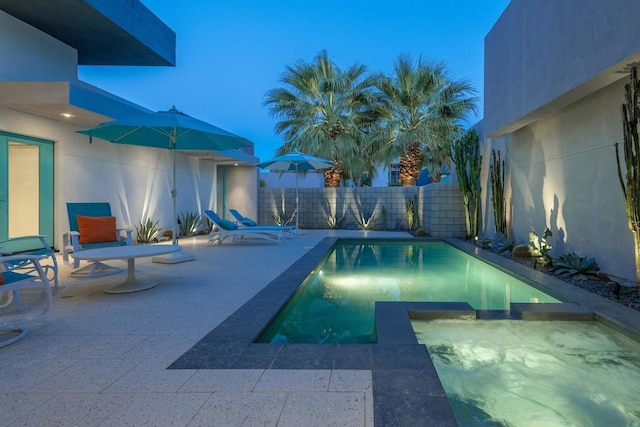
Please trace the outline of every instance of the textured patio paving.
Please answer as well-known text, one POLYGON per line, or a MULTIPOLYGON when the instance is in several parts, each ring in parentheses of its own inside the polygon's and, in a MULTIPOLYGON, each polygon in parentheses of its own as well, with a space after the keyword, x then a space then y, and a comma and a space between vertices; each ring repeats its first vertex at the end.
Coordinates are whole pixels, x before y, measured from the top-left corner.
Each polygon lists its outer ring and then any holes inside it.
MULTIPOLYGON (((77 425, 88 426, 152 425, 193 426, 373 426, 372 371, 251 369, 243 370, 166 370, 169 365, 326 236, 361 237, 360 231, 311 231, 281 245, 267 243, 207 245, 204 237, 184 239, 179 242, 186 251, 195 253, 196 261, 173 265, 154 264, 150 259, 135 260, 138 279, 157 281, 158 287, 137 293, 118 295, 104 294, 103 289, 124 280, 126 273, 94 279, 77 279, 69 277, 70 267, 62 265, 60 275, 61 288, 54 296, 54 309, 46 318, 32 325, 30 334, 24 339, 0 350, 0 425, 19 426, 77 425)), ((404 233, 368 232, 368 236, 408 236, 404 233)), ((126 265, 125 261, 113 261, 114 265, 126 265)))

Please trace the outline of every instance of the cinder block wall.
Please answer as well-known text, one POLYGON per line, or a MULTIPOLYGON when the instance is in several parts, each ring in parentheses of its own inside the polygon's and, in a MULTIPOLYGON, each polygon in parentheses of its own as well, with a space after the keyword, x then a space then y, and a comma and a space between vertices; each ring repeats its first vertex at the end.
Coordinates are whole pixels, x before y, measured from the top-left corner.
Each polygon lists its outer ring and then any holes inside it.
MULTIPOLYGON (((417 202, 420 223, 432 237, 465 237, 464 211, 457 184, 453 183, 437 183, 421 187, 374 187, 304 188, 298 189, 299 205, 299 223, 301 228, 316 229, 329 229, 328 218, 335 217, 339 222, 339 229, 358 229, 358 216, 370 217, 374 215, 373 230, 408 230, 406 204, 409 199, 417 202)), ((260 188, 258 198, 258 221, 262 224, 272 224, 276 222, 275 217, 279 216, 290 220, 295 212, 296 200, 296 188, 260 188)))
POLYGON ((424 228, 426 229, 430 236, 439 238, 450 237, 464 238, 466 234, 466 229, 464 207, 457 183, 438 183, 420 187, 422 201, 421 206, 424 211, 420 216, 424 228))

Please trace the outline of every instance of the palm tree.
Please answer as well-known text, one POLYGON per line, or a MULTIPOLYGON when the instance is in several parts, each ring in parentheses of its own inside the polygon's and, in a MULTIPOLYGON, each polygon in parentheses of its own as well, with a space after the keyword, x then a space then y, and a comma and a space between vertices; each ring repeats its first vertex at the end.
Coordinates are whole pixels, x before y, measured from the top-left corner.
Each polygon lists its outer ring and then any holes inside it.
POLYGON ((370 128, 375 120, 375 108, 377 97, 373 90, 374 80, 366 76, 366 67, 357 63, 343 71, 330 59, 326 50, 321 50, 310 64, 300 59, 292 66, 288 66, 279 81, 285 86, 267 91, 265 105, 269 107, 271 115, 280 119, 275 126, 275 132, 283 137, 284 144, 277 150, 277 154, 284 154, 295 149, 335 161, 335 166, 324 170, 325 187, 337 187, 344 176, 358 180, 366 170, 376 169, 367 163, 369 155, 363 157, 362 149, 370 143, 368 134, 364 131, 370 128))
POLYGON ((393 76, 378 75, 376 85, 385 99, 386 116, 389 117, 384 126, 388 142, 379 154, 384 163, 389 163, 396 158, 400 157, 400 178, 404 186, 414 186, 421 168, 427 165, 432 177, 439 179, 440 166, 450 163, 451 146, 455 138, 463 133, 462 121, 468 113, 477 111, 476 103, 477 99, 472 95, 476 92, 466 80, 451 80, 443 63, 433 63, 419 58, 416 63, 409 55, 400 55, 394 65, 393 76))

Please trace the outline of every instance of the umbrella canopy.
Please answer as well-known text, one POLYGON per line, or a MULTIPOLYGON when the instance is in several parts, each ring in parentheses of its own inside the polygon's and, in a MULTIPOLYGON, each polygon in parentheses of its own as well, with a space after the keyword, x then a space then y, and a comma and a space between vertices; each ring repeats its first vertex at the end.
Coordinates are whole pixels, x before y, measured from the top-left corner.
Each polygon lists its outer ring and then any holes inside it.
POLYGON ((296 173, 296 229, 298 229, 299 222, 298 208, 299 210, 298 179, 298 172, 301 171, 316 170, 325 169, 333 166, 335 164, 331 161, 317 157, 295 150, 290 153, 272 159, 256 165, 257 167, 265 169, 285 171, 292 171, 296 173))
POLYGON ((194 118, 179 111, 174 107, 167 111, 160 111, 153 113, 142 113, 125 118, 101 123, 95 127, 78 131, 89 136, 91 141, 95 137, 116 143, 162 148, 184 150, 223 150, 243 147, 248 145, 245 139, 215 126, 194 118))
POLYGON ((177 198, 175 150, 224 150, 248 146, 247 141, 241 137, 217 127, 189 116, 177 110, 174 105, 169 111, 160 111, 153 113, 144 113, 133 115, 129 117, 101 123, 93 128, 76 131, 90 136, 90 143, 94 137, 114 143, 127 144, 168 149, 173 151, 173 187, 171 191, 173 202, 173 244, 177 244, 176 196, 177 198))
POLYGON ((292 152, 272 159, 268 161, 256 165, 261 168, 284 171, 303 171, 328 168, 334 165, 332 161, 320 158, 297 151, 292 151, 292 152))

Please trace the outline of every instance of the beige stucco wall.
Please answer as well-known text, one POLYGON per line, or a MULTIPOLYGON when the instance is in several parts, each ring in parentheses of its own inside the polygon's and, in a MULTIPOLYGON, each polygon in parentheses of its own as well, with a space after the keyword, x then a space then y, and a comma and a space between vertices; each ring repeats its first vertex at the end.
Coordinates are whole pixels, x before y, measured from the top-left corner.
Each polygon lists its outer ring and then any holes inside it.
POLYGON ((513 237, 519 242, 528 243, 528 232, 533 229, 540 234, 548 225, 554 234, 552 239, 554 256, 569 252, 596 258, 602 270, 631 279, 635 278, 633 243, 627 224, 623 199, 617 178, 614 143, 621 140, 620 106, 624 99, 624 79, 506 136, 495 140, 486 140, 483 145, 484 160, 483 179, 485 210, 485 234, 492 235, 494 231, 490 202, 488 171, 491 147, 500 149, 507 162, 511 215, 510 224, 513 237))

